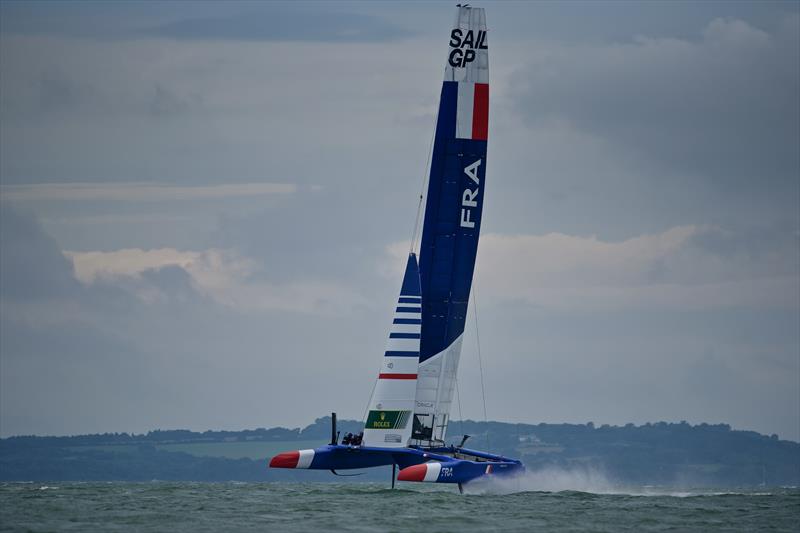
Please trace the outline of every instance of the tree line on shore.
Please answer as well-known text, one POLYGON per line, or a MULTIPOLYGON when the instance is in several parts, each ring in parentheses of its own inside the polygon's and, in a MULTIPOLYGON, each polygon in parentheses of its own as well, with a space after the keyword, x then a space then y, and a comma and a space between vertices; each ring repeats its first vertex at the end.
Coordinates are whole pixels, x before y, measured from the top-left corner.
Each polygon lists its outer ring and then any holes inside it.
MULTIPOLYGON (((584 424, 517 424, 466 420, 450 422, 450 442, 460 442, 463 434, 472 435, 465 446, 522 459, 530 472, 554 468, 598 471, 615 483, 638 485, 686 486, 800 486, 800 443, 748 431, 733 430, 728 424, 653 423, 619 426, 584 424)), ((349 478, 333 478, 328 472, 268 470, 264 458, 232 458, 192 452, 192 445, 211 443, 263 442, 274 443, 300 441, 326 443, 330 437, 330 417, 324 417, 303 428, 262 428, 238 431, 155 430, 144 434, 116 433, 54 437, 22 436, 0 439, 0 481, 135 481, 168 480, 205 481, 341 481, 349 478), (160 446, 183 444, 183 451, 166 450, 160 446)), ((388 468, 370 470, 357 481, 388 480, 388 468)), ((338 427, 342 433, 360 431, 362 422, 340 419, 338 427)))

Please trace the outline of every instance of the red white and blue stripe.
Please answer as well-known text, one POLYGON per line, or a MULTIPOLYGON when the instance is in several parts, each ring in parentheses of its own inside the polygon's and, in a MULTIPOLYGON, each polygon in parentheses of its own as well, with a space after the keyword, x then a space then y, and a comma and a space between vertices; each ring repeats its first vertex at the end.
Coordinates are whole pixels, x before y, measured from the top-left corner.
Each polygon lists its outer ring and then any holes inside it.
POLYGON ((488 140, 489 83, 476 83, 463 81, 461 82, 444 82, 457 84, 456 128, 455 137, 459 139, 488 140))

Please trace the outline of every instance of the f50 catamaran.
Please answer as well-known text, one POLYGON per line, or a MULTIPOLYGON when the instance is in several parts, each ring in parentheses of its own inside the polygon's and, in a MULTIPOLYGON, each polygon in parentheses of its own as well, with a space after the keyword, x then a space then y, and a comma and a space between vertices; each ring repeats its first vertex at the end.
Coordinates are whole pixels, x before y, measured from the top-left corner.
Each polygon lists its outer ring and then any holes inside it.
POLYGON ((445 446, 445 438, 453 397, 478 243, 485 186, 489 98, 488 43, 484 9, 459 5, 455 25, 451 32, 431 159, 419 258, 412 251, 409 256, 381 370, 370 403, 362 439, 346 440, 339 444, 334 415, 330 444, 319 448, 282 453, 271 459, 269 467, 338 470, 393 465, 393 487, 396 467, 401 467, 397 480, 462 484, 487 475, 506 475, 523 470, 522 462, 492 454, 463 448, 464 441, 458 446, 445 446))

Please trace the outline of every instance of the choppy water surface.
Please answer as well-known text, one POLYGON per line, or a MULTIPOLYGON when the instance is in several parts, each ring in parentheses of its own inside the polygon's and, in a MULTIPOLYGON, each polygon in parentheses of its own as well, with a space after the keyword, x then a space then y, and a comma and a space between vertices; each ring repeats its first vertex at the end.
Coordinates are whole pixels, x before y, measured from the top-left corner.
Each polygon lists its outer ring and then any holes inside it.
POLYGON ((148 531, 212 531, 229 530, 306 531, 325 529, 332 531, 588 531, 650 530, 800 531, 800 489, 769 489, 750 491, 722 491, 704 490, 673 492, 645 489, 626 493, 556 492, 506 492, 484 487, 460 496, 454 487, 404 485, 395 491, 379 484, 206 483, 156 482, 148 483, 0 483, 0 529, 6 531, 102 531, 125 530, 148 531))

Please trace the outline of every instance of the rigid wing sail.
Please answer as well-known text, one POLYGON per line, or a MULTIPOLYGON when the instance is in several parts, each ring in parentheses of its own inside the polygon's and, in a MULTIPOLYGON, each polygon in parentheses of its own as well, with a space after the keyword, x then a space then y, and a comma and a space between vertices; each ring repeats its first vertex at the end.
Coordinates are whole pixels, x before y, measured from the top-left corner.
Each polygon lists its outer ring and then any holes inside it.
POLYGON ((459 5, 455 22, 449 34, 449 46, 435 132, 418 258, 414 252, 409 255, 381 368, 370 403, 362 437, 339 443, 333 416, 331 443, 320 448, 282 453, 271 459, 269 467, 340 470, 389 465, 401 468, 397 480, 462 484, 486 475, 507 475, 524 469, 520 461, 453 445, 447 447, 445 440, 455 386, 479 237, 485 188, 489 101, 488 41, 484 9, 459 5))

